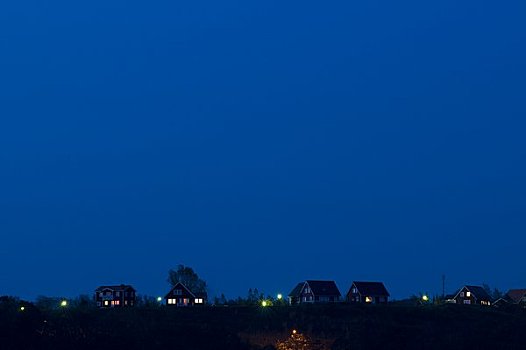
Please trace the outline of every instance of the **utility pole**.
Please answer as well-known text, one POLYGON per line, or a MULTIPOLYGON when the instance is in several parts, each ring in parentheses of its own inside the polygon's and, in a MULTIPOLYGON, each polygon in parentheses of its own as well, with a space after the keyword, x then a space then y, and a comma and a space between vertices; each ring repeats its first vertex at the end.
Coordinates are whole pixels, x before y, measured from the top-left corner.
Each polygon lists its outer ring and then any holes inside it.
POLYGON ((446 298, 445 297, 445 281, 446 277, 445 274, 442 274, 442 299, 446 298))

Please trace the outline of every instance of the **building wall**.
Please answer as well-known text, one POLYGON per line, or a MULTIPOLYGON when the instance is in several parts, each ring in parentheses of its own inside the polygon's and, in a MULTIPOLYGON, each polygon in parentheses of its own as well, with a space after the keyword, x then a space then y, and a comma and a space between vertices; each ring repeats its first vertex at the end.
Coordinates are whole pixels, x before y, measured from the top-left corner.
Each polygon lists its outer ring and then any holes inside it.
POLYGON ((475 295, 465 287, 455 296, 455 302, 456 304, 465 305, 490 305, 489 300, 483 300, 477 299, 475 295))
POLYGON ((183 307, 188 306, 201 306, 206 304, 206 298, 202 296, 195 296, 191 293, 185 288, 181 286, 182 287, 173 289, 169 293, 165 298, 166 305, 171 306, 179 306, 183 307))
POLYGON ((364 295, 360 294, 357 288, 353 285, 347 295, 347 301, 353 303, 363 303, 380 304, 384 304, 388 303, 388 296, 382 295, 364 295))
POLYGON ((98 307, 104 308, 121 307, 134 306, 136 302, 136 298, 135 291, 131 289, 126 290, 122 290, 104 289, 96 292, 95 297, 96 303, 98 307))

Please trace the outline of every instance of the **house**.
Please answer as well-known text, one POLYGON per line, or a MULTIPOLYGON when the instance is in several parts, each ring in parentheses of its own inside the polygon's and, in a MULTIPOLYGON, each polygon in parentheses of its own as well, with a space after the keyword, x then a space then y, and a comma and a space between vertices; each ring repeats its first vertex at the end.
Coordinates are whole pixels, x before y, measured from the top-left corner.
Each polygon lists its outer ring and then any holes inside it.
POLYGON ((479 286, 474 286, 466 285, 459 290, 455 295, 453 299, 454 299, 456 304, 477 305, 491 305, 492 299, 486 291, 485 289, 479 286))
POLYGON ((387 303, 390 295, 382 282, 366 282, 354 281, 351 286, 347 294, 346 298, 348 302, 355 303, 364 303, 379 304, 383 304, 387 303))
POLYGON ((136 290, 130 285, 126 285, 122 284, 120 285, 110 285, 102 286, 98 287, 95 291, 95 299, 97 307, 101 308, 130 307, 136 305, 136 290))
POLYGON ((164 298, 166 302, 166 305, 173 306, 201 306, 207 303, 207 292, 193 292, 182 283, 178 282, 178 283, 174 285, 167 295, 164 298))
POLYGON ((305 282, 299 282, 294 288, 288 295, 288 300, 290 305, 292 305, 299 304, 301 291, 305 282))
POLYGON ((503 307, 514 303, 513 302, 507 295, 505 295, 493 301, 492 306, 497 307, 503 307))
POLYGON ((327 303, 340 301, 341 294, 334 281, 307 280, 307 281, 299 283, 289 294, 289 304, 318 303, 327 303))
POLYGON ((455 294, 448 294, 443 297, 443 302, 447 304, 455 304, 456 302, 454 298, 455 298, 455 294))
POLYGON ((503 298, 512 304, 516 304, 524 306, 526 306, 526 289, 510 289, 503 298))

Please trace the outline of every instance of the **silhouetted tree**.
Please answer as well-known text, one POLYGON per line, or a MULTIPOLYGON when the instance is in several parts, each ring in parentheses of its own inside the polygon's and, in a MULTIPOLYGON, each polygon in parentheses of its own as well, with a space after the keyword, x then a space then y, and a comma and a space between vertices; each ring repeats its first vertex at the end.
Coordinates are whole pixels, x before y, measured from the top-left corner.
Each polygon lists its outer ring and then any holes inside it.
POLYGON ((151 308, 154 307, 159 307, 161 304, 157 299, 156 297, 145 295, 138 295, 136 298, 136 306, 139 307, 151 308))
POLYGON ((38 296, 35 302, 35 305, 39 310, 44 311, 50 311, 54 310, 59 309, 61 301, 64 299, 62 298, 56 297, 38 296))
POLYGON ((503 296, 503 292, 502 292, 497 288, 492 289, 489 284, 483 283, 482 285, 483 289, 487 292, 489 296, 496 300, 502 297, 503 296))
POLYGON ((264 299, 264 293, 260 292, 259 291, 257 288, 252 289, 251 287, 248 292, 247 299, 247 304, 257 304, 262 300, 264 299))
POLYGON ((176 270, 170 269, 169 272, 168 282, 173 286, 180 282, 184 285, 194 293, 202 293, 206 292, 206 282, 197 275, 192 268, 182 265, 178 265, 176 270))
POLYGON ((75 308, 84 309, 95 308, 96 304, 94 299, 87 295, 80 295, 72 300, 71 301, 71 307, 75 308))
POLYGON ((222 293, 218 298, 217 295, 214 299, 214 304, 217 305, 226 305, 228 302, 224 294, 222 293))

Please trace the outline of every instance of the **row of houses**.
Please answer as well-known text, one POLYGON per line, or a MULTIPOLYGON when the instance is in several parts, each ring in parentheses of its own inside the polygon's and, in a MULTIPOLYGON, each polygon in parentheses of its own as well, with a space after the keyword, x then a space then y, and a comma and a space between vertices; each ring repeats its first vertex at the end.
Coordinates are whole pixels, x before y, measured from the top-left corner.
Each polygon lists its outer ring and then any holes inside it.
MULTIPOLYGON (((342 301, 342 296, 335 282, 333 281, 307 280, 297 284, 295 288, 288 295, 289 304, 293 305, 309 303, 325 303, 338 302, 342 301)), ((390 295, 382 282, 366 282, 354 281, 346 295, 345 300, 351 303, 364 303, 383 304, 388 302, 390 295)))
MULTIPOLYGON (((344 298, 333 280, 306 280, 297 284, 288 295, 288 303, 292 305, 322 303, 333 303, 342 302, 372 304, 388 304, 390 294, 382 282, 353 281, 344 298)), ((494 301, 482 286, 465 285, 454 294, 445 296, 444 302, 448 303, 468 305, 502 306, 508 304, 517 304, 526 306, 526 289, 511 289, 501 298, 494 301)), ((136 290, 130 285, 115 285, 101 286, 95 290, 95 300, 98 307, 102 308, 131 307, 136 305, 136 290)), ((193 291, 181 283, 176 283, 160 301, 166 305, 175 307, 202 306, 208 304, 208 297, 206 292, 193 291)))
MULTIPOLYGON (((386 288, 382 282, 372 282, 354 281, 348 291, 344 298, 343 298, 334 281, 322 281, 309 280, 298 283, 289 295, 289 304, 293 305, 305 303, 321 303, 345 301, 351 303, 380 304, 384 304, 388 302, 390 295, 386 288)), ((500 306, 508 304, 516 304, 526 306, 526 289, 511 289, 501 298, 494 300, 482 286, 465 285, 459 289, 456 293, 444 297, 444 303, 468 305, 500 306)))
MULTIPOLYGON (((130 285, 120 284, 122 285, 108 285, 98 287, 95 291, 95 300, 97 307, 102 308, 129 307, 136 305, 136 300, 137 294, 135 288, 130 285)), ((164 303, 169 306, 198 306, 207 304, 207 292, 192 292, 191 290, 181 283, 176 283, 164 298, 164 303)), ((161 297, 161 302, 163 301, 161 297)))
POLYGON ((445 303, 452 303, 470 305, 484 305, 488 306, 492 305, 498 307, 506 305, 520 305, 526 307, 526 289, 511 289, 503 296, 495 300, 487 293, 485 289, 479 286, 468 286, 470 285, 462 287, 456 294, 445 296, 445 303))

